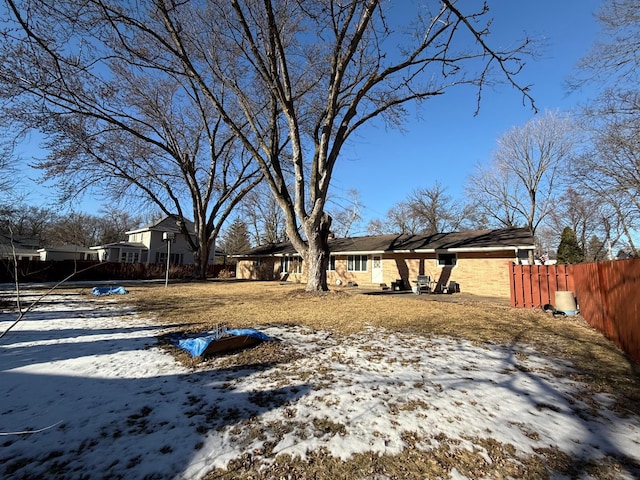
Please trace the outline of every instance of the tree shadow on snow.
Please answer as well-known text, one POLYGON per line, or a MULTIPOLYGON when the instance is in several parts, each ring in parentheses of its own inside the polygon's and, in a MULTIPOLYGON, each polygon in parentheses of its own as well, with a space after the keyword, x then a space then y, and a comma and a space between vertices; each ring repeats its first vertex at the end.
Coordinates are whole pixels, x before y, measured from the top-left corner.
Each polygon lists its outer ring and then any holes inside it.
POLYGON ((181 365, 169 354, 153 347, 158 345, 157 334, 176 325, 128 325, 122 310, 100 309, 93 312, 71 310, 45 311, 33 316, 34 321, 52 323, 42 331, 20 328, 10 331, 0 342, 0 381, 3 397, 0 403, 0 478, 178 478, 198 458, 206 458, 205 472, 217 457, 236 456, 240 450, 232 440, 243 436, 228 432, 228 427, 237 426, 241 429, 254 418, 295 401, 310 392, 310 385, 279 386, 268 380, 262 382, 251 380, 255 375, 264 374, 277 363, 267 362, 194 372, 181 365), (72 323, 54 320, 75 319, 72 323))
MULTIPOLYGON (((241 428, 254 418, 295 401, 309 392, 311 388, 309 384, 281 387, 271 386, 261 387, 245 379, 255 373, 267 370, 274 365, 258 364, 241 368, 235 367, 197 372, 162 375, 153 370, 148 378, 100 378, 74 377, 72 373, 47 375, 0 371, 0 377, 4 398, 0 408, 0 432, 15 432, 53 427, 38 433, 0 437, 0 476, 24 478, 76 477, 125 478, 177 478, 201 452, 206 452, 207 463, 234 450, 233 457, 241 452, 231 439, 233 433, 219 433, 227 427, 236 425, 241 428)), ((141 353, 140 362, 146 361, 141 353)))

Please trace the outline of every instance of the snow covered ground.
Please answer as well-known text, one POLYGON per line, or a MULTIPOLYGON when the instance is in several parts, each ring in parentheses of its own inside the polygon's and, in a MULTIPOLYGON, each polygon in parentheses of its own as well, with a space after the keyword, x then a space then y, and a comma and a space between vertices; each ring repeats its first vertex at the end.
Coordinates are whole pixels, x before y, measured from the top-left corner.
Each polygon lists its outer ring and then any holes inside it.
MULTIPOLYGON (((458 449, 479 449, 473 438, 490 438, 515 447, 519 454, 528 455, 540 449, 557 448, 572 458, 593 460, 608 455, 640 465, 640 418, 635 412, 622 419, 608 409, 612 398, 592 393, 571 378, 571 365, 547 359, 533 351, 521 351, 495 346, 479 346, 448 338, 428 338, 376 330, 345 338, 292 326, 261 328, 290 352, 291 361, 232 367, 216 360, 204 368, 188 369, 157 344, 157 337, 168 328, 149 321, 112 300, 75 294, 52 294, 0 341, 0 476, 4 478, 201 478, 214 467, 224 467, 247 452, 259 459, 267 444, 270 457, 283 453, 299 457, 322 448, 343 459, 359 452, 398 453, 405 447, 404 434, 414 432, 425 450, 436 447, 441 438, 454 439, 458 449)), ((0 333, 16 318, 14 313, 0 315, 0 333)), ((633 478, 634 472, 619 471, 616 478, 633 478)))

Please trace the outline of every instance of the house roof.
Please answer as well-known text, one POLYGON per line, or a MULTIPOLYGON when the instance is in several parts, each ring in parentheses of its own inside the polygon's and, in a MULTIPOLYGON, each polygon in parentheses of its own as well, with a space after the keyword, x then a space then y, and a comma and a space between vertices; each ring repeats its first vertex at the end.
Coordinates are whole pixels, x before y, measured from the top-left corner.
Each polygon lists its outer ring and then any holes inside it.
POLYGON ((138 248, 146 250, 148 248, 143 243, 122 241, 118 242, 110 243, 105 245, 93 246, 89 248, 92 250, 96 250, 109 248, 120 247, 138 248))
MULTIPOLYGON (((436 234, 430 235, 384 235, 329 239, 329 247, 331 254, 366 254, 371 253, 434 252, 438 251, 461 252, 484 251, 512 249, 535 249, 533 237, 527 228, 509 228, 497 230, 478 230, 436 234)), ((285 243, 262 245, 235 256, 245 257, 280 256, 297 255, 296 250, 289 241, 285 243)))
POLYGON ((38 249, 38 252, 46 252, 44 251, 53 252, 79 252, 88 253, 92 252, 91 248, 75 245, 61 245, 57 246, 51 246, 38 249))
POLYGON ((32 237, 16 235, 13 235, 7 232, 0 232, 0 244, 5 245, 10 245, 19 246, 26 249, 33 249, 34 251, 39 247, 40 241, 39 237, 35 236, 32 237))
POLYGON ((166 232, 180 233, 180 229, 177 224, 178 221, 182 221, 186 224, 187 231, 191 234, 195 234, 195 226, 194 222, 180 217, 176 215, 170 215, 135 229, 125 232, 127 234, 133 234, 151 230, 166 232))

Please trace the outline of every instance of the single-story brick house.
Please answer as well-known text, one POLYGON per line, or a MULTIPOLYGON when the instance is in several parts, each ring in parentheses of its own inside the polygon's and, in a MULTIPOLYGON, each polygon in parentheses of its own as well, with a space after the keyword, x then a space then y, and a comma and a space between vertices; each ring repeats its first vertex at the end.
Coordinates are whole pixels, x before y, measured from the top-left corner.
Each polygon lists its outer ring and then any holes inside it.
MULTIPOLYGON (((409 289, 417 279, 418 275, 428 275, 433 283, 436 292, 453 282, 457 283, 460 291, 479 295, 510 297, 509 264, 526 262, 530 252, 535 249, 534 240, 529 230, 524 228, 509 228, 497 230, 479 230, 429 235, 385 235, 329 239, 329 246, 331 255, 327 277, 329 285, 341 285, 356 284, 363 287, 396 285, 399 279, 403 289, 409 289)), ((271 280, 285 280, 289 282, 306 282, 305 266, 292 245, 288 242, 257 247, 237 256, 236 277, 240 279, 271 280)))

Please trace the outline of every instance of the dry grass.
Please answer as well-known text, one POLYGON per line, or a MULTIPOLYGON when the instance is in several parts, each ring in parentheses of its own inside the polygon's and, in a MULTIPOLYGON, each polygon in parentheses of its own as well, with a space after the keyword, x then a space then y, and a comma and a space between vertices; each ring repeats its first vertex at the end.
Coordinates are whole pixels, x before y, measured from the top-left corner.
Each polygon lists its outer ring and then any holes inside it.
POLYGON ((130 294, 120 300, 132 304, 139 312, 154 317, 161 323, 181 325, 180 329, 194 332, 210 329, 223 321, 233 327, 261 326, 273 324, 297 324, 339 335, 346 335, 364 331, 368 326, 429 336, 449 335, 478 343, 490 343, 513 346, 530 346, 542 353, 573 362, 580 374, 579 380, 589 383, 595 391, 614 393, 621 398, 621 407, 633 409, 640 398, 640 366, 632 361, 580 317, 551 317, 539 310, 513 309, 504 302, 460 294, 450 296, 401 294, 363 295, 360 289, 337 289, 322 295, 309 295, 301 285, 272 282, 245 282, 231 281, 177 284, 166 287, 159 285, 130 286, 130 294))
MULTIPOLYGON (((176 325, 176 330, 199 331, 210 329, 223 321, 234 327, 258 327, 276 324, 296 324, 341 335, 365 333, 369 326, 427 336, 453 336, 481 344, 488 343, 519 347, 530 347, 559 361, 566 360, 573 363, 576 380, 583 382, 594 392, 608 392, 616 398, 616 410, 620 413, 638 412, 640 401, 640 368, 605 338, 588 326, 581 317, 551 317, 538 310, 514 309, 503 303, 461 294, 449 296, 401 294, 363 295, 356 289, 335 290, 323 295, 308 295, 301 285, 283 285, 273 282, 237 282, 229 281, 170 285, 166 290, 162 285, 129 286, 130 294, 117 300, 133 304, 138 311, 164 324, 176 325)), ((405 442, 407 446, 401 454, 392 456, 363 453, 343 462, 324 451, 309 452, 306 459, 278 456, 268 465, 256 461, 250 452, 233 461, 226 470, 213 470, 207 478, 445 478, 453 467, 470 478, 550 478, 550 470, 568 475, 577 470, 591 474, 595 478, 615 478, 622 465, 615 458, 597 465, 576 465, 561 451, 551 448, 529 457, 518 456, 513 446, 486 439, 468 439, 478 443, 479 451, 468 451, 462 459, 452 439, 442 438, 424 454, 425 439, 406 433, 405 442), (480 451, 488 452, 490 463, 480 451)), ((293 353, 280 346, 264 345, 229 358, 230 362, 252 365, 267 361, 286 362, 293 353)), ((283 421, 283 427, 295 428, 295 423, 283 421)), ((322 425, 322 428, 340 428, 335 425, 322 425)))

